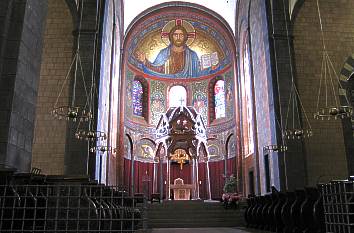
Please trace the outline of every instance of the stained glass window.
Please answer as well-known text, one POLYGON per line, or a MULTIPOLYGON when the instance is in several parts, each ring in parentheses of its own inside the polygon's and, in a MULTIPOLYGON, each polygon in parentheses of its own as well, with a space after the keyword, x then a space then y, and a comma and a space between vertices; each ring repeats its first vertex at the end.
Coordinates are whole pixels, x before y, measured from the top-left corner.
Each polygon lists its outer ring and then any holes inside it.
POLYGON ((187 94, 186 89, 182 86, 177 85, 172 87, 171 86, 169 93, 169 100, 168 98, 169 107, 173 107, 186 106, 187 94))
POLYGON ((132 95, 133 107, 133 114, 137 116, 143 116, 143 87, 140 81, 134 80, 133 83, 132 95))
POLYGON ((214 89, 215 107, 215 117, 216 119, 220 118, 225 117, 225 96, 224 81, 222 80, 218 80, 215 84, 214 89))

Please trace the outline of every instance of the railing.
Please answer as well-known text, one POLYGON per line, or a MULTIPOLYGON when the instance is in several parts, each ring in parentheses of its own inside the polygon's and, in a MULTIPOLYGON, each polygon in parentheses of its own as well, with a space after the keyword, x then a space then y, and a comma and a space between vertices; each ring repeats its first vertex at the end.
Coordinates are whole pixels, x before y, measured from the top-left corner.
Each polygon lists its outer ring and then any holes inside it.
POLYGON ((333 181, 329 183, 322 186, 323 203, 324 207, 325 218, 326 232, 347 233, 354 233, 354 180, 345 180, 343 181, 333 181))
POLYGON ((0 232, 103 232, 133 232, 139 228, 146 227, 146 220, 145 216, 146 204, 146 198, 141 196, 131 197, 125 192, 114 186, 70 184, 30 185, 0 185, 0 232))

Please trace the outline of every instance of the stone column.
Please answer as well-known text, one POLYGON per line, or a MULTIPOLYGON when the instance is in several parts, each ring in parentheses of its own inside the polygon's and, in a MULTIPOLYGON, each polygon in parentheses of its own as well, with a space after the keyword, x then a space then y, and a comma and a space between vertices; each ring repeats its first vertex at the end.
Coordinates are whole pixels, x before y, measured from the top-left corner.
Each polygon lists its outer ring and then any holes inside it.
POLYGON ((152 193, 156 193, 157 191, 157 182, 158 166, 158 162, 154 162, 153 169, 154 169, 153 174, 153 188, 152 193))
POLYGON ((196 159, 192 158, 192 167, 191 165, 192 173, 191 171, 192 177, 191 176, 192 180, 192 183, 193 187, 191 195, 192 195, 192 200, 196 199, 195 198, 195 188, 196 190, 195 182, 195 178, 196 180, 195 175, 195 160, 196 159))
POLYGON ((206 174, 207 172, 206 177, 207 192, 207 196, 208 200, 211 200, 211 194, 210 179, 209 165, 209 161, 207 159, 206 166, 206 174))
POLYGON ((196 168, 196 181, 195 179, 196 187, 196 199, 200 199, 199 190, 199 165, 198 156, 195 160, 196 168))
POLYGON ((135 145, 133 145, 133 149, 131 153, 131 195, 134 195, 135 191, 135 187, 134 174, 134 157, 135 145))
POLYGON ((160 163, 160 192, 159 190, 160 196, 160 202, 162 202, 163 198, 163 159, 161 156, 159 161, 160 163))
MULTIPOLYGON (((71 68, 71 74, 65 87, 68 88, 68 92, 69 96, 67 105, 85 106, 87 98, 84 86, 84 81, 87 88, 91 87, 91 75, 84 75, 92 73, 94 62, 94 53, 96 29, 96 23, 99 24, 96 20, 95 14, 97 5, 95 1, 78 1, 79 7, 77 14, 78 20, 80 19, 81 9, 83 15, 81 25, 77 22, 72 33, 74 35, 73 52, 79 49, 78 59, 82 62, 74 61, 78 63, 71 68), (75 96, 73 90, 74 86, 76 87, 75 96), (76 70, 76 80, 74 73, 76 70)), ((86 161, 88 154, 86 141, 73 140, 72 135, 74 135, 77 129, 77 124, 71 122, 67 124, 65 145, 64 162, 64 174, 69 176, 78 175, 87 175, 86 170, 86 161)), ((109 153, 102 157, 105 161, 105 165, 102 169, 109 171, 110 164, 112 161, 109 157, 109 153)), ((108 137, 106 146, 110 146, 109 127, 109 118, 107 118, 107 122, 104 124, 106 128, 108 137)), ((107 177, 113 178, 107 173, 107 175, 101 178, 103 183, 107 183, 107 177)), ((109 117, 110 102, 107 98, 107 113, 109 117)), ((107 66, 107 75, 109 75, 111 68, 107 66)), ((106 91, 109 97, 109 87, 106 91)), ((100 88, 99 92, 101 95, 102 89, 100 88)), ((111 55, 107 59, 111 60, 111 55)), ((67 67, 66 71, 68 71, 70 67, 67 67)), ((70 3, 75 1, 66 1, 70 3)), ((89 170, 93 169, 95 167, 91 167, 89 170)), ((96 127, 94 124, 92 127, 96 127)), ((91 170, 89 173, 92 174, 91 170)))
POLYGON ((227 161, 228 157, 227 153, 228 153, 226 148, 224 159, 224 175, 225 179, 226 179, 228 171, 227 168, 227 161))
POLYGON ((166 187, 166 200, 170 200, 170 160, 168 156, 166 159, 167 160, 166 165, 167 172, 166 175, 167 176, 166 179, 167 180, 166 187))
MULTIPOLYGON (((0 94, 1 98, 0 107, 0 126, 1 130, 0 143, 0 163, 12 168, 14 168, 21 172, 29 172, 31 168, 32 154, 32 143, 34 140, 34 136, 37 96, 39 88, 38 86, 41 68, 42 51, 48 2, 46 1, 31 1, 27 0, 19 1, 2 0, 0 14, 0 29, 1 33, 0 38, 0 94)), ((45 111, 50 109, 43 108, 40 110, 45 111)), ((48 149, 41 147, 42 150, 48 149)), ((50 152, 47 156, 51 156, 50 152)))

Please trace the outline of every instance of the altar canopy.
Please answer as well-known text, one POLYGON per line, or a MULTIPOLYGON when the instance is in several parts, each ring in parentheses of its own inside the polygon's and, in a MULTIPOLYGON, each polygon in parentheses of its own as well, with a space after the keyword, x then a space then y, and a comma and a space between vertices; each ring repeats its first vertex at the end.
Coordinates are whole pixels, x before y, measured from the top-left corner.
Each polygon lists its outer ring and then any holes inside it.
MULTIPOLYGON (((162 168, 162 162, 166 160, 166 169, 165 173, 166 177, 166 198, 171 199, 171 189, 174 189, 174 196, 175 200, 189 200, 189 195, 193 199, 200 199, 199 194, 199 162, 201 161, 205 162, 206 180, 207 178, 207 198, 211 199, 210 190, 210 184, 209 169, 207 145, 207 138, 205 125, 202 118, 195 108, 190 106, 182 106, 178 107, 172 107, 168 109, 166 113, 162 115, 156 129, 156 142, 157 148, 156 155, 159 159, 160 163, 160 168, 162 168), (172 161, 180 163, 182 170, 183 162, 187 160, 191 165, 191 184, 188 185, 184 183, 182 179, 176 179, 171 187, 171 176, 170 169, 172 161), (163 147, 164 155, 160 154, 163 147), (204 151, 204 153, 200 155, 200 151, 204 151)), ((163 190, 162 174, 165 172, 160 173, 160 190, 163 190)), ((153 187, 157 188, 157 179, 154 179, 155 183, 153 187)), ((160 192, 161 200, 164 195, 160 192)))

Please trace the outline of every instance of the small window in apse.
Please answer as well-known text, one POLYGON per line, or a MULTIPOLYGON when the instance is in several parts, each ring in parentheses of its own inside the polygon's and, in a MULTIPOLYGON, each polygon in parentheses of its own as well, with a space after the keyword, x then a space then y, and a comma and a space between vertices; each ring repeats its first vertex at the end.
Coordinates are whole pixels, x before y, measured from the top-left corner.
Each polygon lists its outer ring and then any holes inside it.
POLYGON ((169 102, 169 107, 173 107, 186 106, 187 100, 187 92, 185 88, 185 87, 178 85, 170 88, 169 95, 168 104, 169 102))

